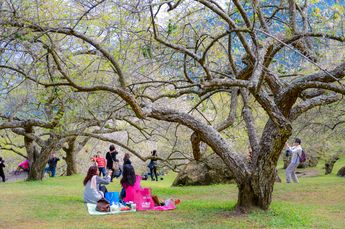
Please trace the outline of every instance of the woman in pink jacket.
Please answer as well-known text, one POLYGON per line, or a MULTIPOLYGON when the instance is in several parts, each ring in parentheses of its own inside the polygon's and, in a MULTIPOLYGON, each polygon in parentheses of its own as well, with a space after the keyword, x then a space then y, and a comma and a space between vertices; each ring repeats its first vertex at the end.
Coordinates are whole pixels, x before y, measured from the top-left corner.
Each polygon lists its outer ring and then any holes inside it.
POLYGON ((177 202, 169 198, 166 202, 161 204, 159 203, 155 203, 152 197, 150 188, 142 188, 140 184, 141 176, 137 176, 132 165, 130 164, 125 164, 123 167, 123 176, 120 182, 122 186, 122 190, 120 196, 121 199, 125 202, 132 202, 136 204, 136 210, 171 210, 176 208, 175 203, 177 204, 180 201, 177 202))

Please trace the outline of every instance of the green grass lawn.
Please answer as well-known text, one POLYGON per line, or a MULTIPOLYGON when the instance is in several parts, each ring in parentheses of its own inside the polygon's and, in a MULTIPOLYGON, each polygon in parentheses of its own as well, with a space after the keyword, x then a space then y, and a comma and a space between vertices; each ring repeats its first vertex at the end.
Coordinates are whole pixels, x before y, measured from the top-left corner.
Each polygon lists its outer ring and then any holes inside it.
MULTIPOLYGON (((155 212, 151 211, 104 216, 89 216, 83 202, 83 195, 82 176, 48 178, 41 182, 32 182, 0 183, 0 228, 210 228, 214 229, 219 228, 345 228, 345 178, 337 178, 334 174, 326 176, 305 177, 300 179, 300 184, 276 184, 271 207, 268 212, 256 211, 244 216, 233 215, 232 210, 237 200, 237 190, 236 185, 221 185, 186 187, 169 187, 175 175, 170 173, 163 181, 156 182, 144 181, 142 185, 153 189, 153 193, 161 197, 181 198, 182 202, 175 211, 155 212)), ((107 186, 110 191, 120 191, 119 179, 107 186)), ((345 164, 345 158, 336 163, 334 172, 338 171, 339 167, 345 164)), ((279 169, 280 178, 285 178, 284 171, 279 169)))

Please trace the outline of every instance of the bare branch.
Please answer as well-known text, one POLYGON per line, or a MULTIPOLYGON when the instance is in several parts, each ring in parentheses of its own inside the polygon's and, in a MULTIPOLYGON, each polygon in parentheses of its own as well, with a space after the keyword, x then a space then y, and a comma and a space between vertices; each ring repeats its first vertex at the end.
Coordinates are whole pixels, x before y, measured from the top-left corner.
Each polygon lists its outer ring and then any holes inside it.
POLYGON ((241 94, 244 106, 242 111, 243 117, 245 121, 249 139, 253 154, 252 163, 256 164, 258 158, 257 158, 259 150, 259 142, 256 131, 254 118, 253 118, 252 114, 251 109, 249 106, 248 95, 248 91, 244 89, 241 89, 241 94))
MULTIPOLYGON (((206 0, 197 0, 195 1, 199 2, 207 7, 212 11, 218 15, 223 19, 229 24, 231 29, 237 29, 237 27, 234 21, 223 11, 211 4, 212 3, 206 0)), ((251 59, 255 59, 255 57, 248 43, 245 38, 241 32, 236 32, 236 33, 240 40, 244 48, 251 59)))
POLYGON ((34 32, 42 32, 46 33, 49 32, 70 35, 80 39, 88 43, 98 50, 98 51, 104 55, 104 57, 108 59, 112 65, 116 70, 117 75, 118 74, 121 87, 126 87, 125 78, 123 74, 119 65, 113 56, 107 50, 103 48, 101 44, 98 43, 89 37, 83 34, 78 32, 71 28, 61 28, 45 27, 41 27, 37 25, 31 24, 26 24, 18 22, 12 21, 7 21, 4 23, 0 23, 3 25, 11 26, 21 28, 31 29, 34 32))
POLYGON ((231 92, 231 100, 229 113, 227 119, 225 120, 221 123, 216 126, 217 131, 221 132, 231 126, 235 122, 237 109, 238 101, 238 90, 237 88, 233 88, 231 92))
POLYGON ((292 33, 296 33, 297 32, 296 29, 296 7, 295 0, 288 0, 289 6, 289 12, 290 16, 289 21, 292 32, 292 33))
POLYGON ((330 95, 322 95, 302 102, 296 106, 291 110, 290 119, 290 120, 294 120, 296 119, 302 114, 309 110, 318 106, 320 106, 333 103, 339 101, 341 98, 342 97, 336 94, 332 94, 330 95))
POLYGON ((28 157, 23 154, 14 148, 10 147, 11 148, 8 148, 4 146, 0 145, 0 149, 3 150, 10 151, 22 157, 27 159, 28 157))
POLYGON ((177 51, 185 54, 191 57, 201 65, 201 66, 204 70, 206 74, 206 78, 209 80, 212 78, 209 70, 208 69, 204 64, 202 58, 195 53, 180 45, 173 44, 166 41, 165 41, 158 36, 158 32, 156 26, 152 7, 150 7, 151 18, 151 22, 153 27, 154 36, 155 40, 156 40, 162 44, 177 51))

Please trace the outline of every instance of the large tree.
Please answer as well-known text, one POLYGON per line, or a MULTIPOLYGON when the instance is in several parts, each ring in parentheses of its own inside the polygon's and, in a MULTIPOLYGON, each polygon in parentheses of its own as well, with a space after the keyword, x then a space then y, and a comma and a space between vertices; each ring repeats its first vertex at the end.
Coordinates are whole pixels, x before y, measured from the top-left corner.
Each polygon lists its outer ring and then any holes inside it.
MULTIPOLYGON (((223 1, 201 0, 155 1, 114 1, 92 1, 85 3, 77 1, 67 1, 70 7, 62 6, 60 1, 53 1, 54 8, 44 1, 32 8, 26 4, 3 4, 1 9, 4 14, 0 22, 3 27, 2 38, 6 44, 18 43, 36 50, 45 50, 47 62, 57 72, 53 81, 46 77, 39 78, 26 74, 26 78, 46 87, 71 87, 77 92, 106 94, 120 99, 128 105, 127 115, 135 122, 139 120, 154 120, 177 123, 190 129, 195 160, 200 158, 200 143, 204 142, 221 157, 234 175, 239 190, 237 208, 243 212, 254 206, 267 210, 271 202, 277 161, 285 143, 292 133, 292 122, 303 113, 315 107, 339 101, 345 92, 344 84, 345 65, 341 56, 332 63, 327 62, 327 56, 321 54, 323 50, 333 48, 343 44, 344 36, 338 28, 344 9, 337 3, 325 5, 294 0, 265 2, 257 1, 223 1), (249 162, 244 154, 235 152, 233 144, 222 134, 233 124, 238 105, 243 106, 241 115, 245 123, 249 141, 253 154, 249 162), (229 115, 224 120, 210 119, 211 109, 199 110, 198 106, 220 93, 229 95, 227 108, 229 115), (264 109, 268 120, 263 128, 258 128, 252 114, 253 104, 264 109)), ((11 63, 1 63, 3 67, 12 67, 11 63)), ((24 68, 38 63, 30 63, 24 68)))

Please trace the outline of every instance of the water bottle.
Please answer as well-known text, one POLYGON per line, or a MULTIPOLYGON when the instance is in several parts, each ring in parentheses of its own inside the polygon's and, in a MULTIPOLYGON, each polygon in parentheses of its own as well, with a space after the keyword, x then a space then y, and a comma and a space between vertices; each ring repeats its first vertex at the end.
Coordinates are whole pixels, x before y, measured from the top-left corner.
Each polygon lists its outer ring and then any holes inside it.
POLYGON ((134 203, 132 204, 131 205, 131 210, 136 211, 136 204, 134 203))

